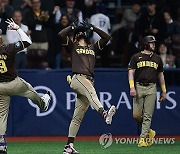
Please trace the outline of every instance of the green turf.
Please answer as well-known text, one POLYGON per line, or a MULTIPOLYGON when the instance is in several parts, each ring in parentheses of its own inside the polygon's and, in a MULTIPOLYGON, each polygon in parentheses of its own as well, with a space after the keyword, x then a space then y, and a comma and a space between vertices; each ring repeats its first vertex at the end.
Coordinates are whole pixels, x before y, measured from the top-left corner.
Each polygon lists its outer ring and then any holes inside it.
MULTIPOLYGON (((115 142, 109 147, 103 150, 97 141, 78 141, 74 143, 76 148, 81 154, 180 154, 180 141, 176 141, 175 144, 156 144, 150 147, 144 148, 140 148, 135 144, 116 144, 115 142)), ((8 154, 62 154, 63 149, 65 142, 9 142, 8 145, 8 154)))

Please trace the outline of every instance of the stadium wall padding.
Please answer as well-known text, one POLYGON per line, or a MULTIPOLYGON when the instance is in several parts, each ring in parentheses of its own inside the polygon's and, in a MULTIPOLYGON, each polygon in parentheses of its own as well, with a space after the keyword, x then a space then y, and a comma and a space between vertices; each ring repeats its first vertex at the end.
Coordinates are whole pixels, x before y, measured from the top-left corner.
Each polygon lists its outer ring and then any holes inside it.
MULTIPOLYGON (((40 111, 37 107, 25 98, 15 96, 11 97, 11 101, 8 122, 7 136, 66 136, 68 133, 68 128, 73 114, 75 95, 66 81, 66 76, 71 73, 71 69, 64 69, 60 70, 19 70, 19 76, 23 78, 31 84, 41 94, 49 90, 53 93, 52 102, 48 111, 44 112, 40 111)), ((95 86, 97 94, 106 110, 110 104, 114 104, 117 108, 117 112, 113 119, 112 125, 106 125, 102 116, 98 113, 90 106, 84 118, 81 126, 78 135, 86 135, 90 136, 95 135, 101 135, 105 133, 110 133, 113 135, 138 135, 140 132, 140 128, 136 123, 132 116, 132 99, 129 94, 129 90, 127 69, 96 69, 95 74, 95 86)), ((167 85, 167 99, 165 102, 161 103, 156 102, 156 104, 152 122, 152 128, 155 129, 158 135, 180 135, 180 68, 175 70, 165 70, 165 77, 167 85)), ((160 88, 158 86, 157 99, 160 94, 160 88)))

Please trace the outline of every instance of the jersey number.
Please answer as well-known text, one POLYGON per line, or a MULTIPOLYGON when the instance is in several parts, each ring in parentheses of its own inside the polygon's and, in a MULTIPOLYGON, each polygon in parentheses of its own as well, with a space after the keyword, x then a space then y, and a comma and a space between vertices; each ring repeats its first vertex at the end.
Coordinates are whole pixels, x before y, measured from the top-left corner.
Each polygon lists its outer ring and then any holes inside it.
POLYGON ((106 23, 106 22, 101 20, 100 22, 99 20, 100 27, 104 27, 106 23))
POLYGON ((7 72, 7 68, 5 63, 4 60, 0 60, 0 73, 4 73, 7 72))

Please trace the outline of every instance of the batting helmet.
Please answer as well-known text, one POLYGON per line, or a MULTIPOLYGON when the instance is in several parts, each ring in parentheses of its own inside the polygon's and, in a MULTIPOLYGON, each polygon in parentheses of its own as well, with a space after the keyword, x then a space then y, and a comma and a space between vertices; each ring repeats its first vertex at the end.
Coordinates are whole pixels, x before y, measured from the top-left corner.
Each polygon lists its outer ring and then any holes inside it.
POLYGON ((79 26, 76 30, 75 28, 73 40, 74 41, 77 34, 81 32, 82 32, 85 40, 87 41, 89 39, 89 35, 87 31, 84 26, 79 26))
POLYGON ((146 36, 145 36, 142 41, 142 47, 145 49, 149 50, 150 48, 149 43, 157 42, 156 41, 156 40, 154 36, 150 35, 146 36))

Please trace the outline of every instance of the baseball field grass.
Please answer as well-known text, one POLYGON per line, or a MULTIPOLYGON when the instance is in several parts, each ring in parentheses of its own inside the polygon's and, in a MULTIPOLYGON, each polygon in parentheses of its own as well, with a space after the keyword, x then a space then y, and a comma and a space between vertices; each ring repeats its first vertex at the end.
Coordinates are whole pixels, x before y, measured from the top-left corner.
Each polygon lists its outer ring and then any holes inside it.
MULTIPOLYGON (((75 148, 82 154, 180 154, 180 140, 175 140, 175 141, 168 144, 169 143, 164 143, 160 142, 155 144, 150 147, 139 148, 136 143, 125 143, 123 139, 120 144, 115 141, 108 147, 104 148, 100 145, 98 140, 89 140, 89 141, 85 139, 86 140, 79 140, 75 142, 75 148)), ((48 139, 43 141, 44 140, 38 141, 33 140, 29 141, 28 140, 28 139, 24 141, 22 140, 14 140, 8 141, 8 154, 62 154, 65 143, 66 143, 65 140, 52 140, 48 141, 48 139)))

